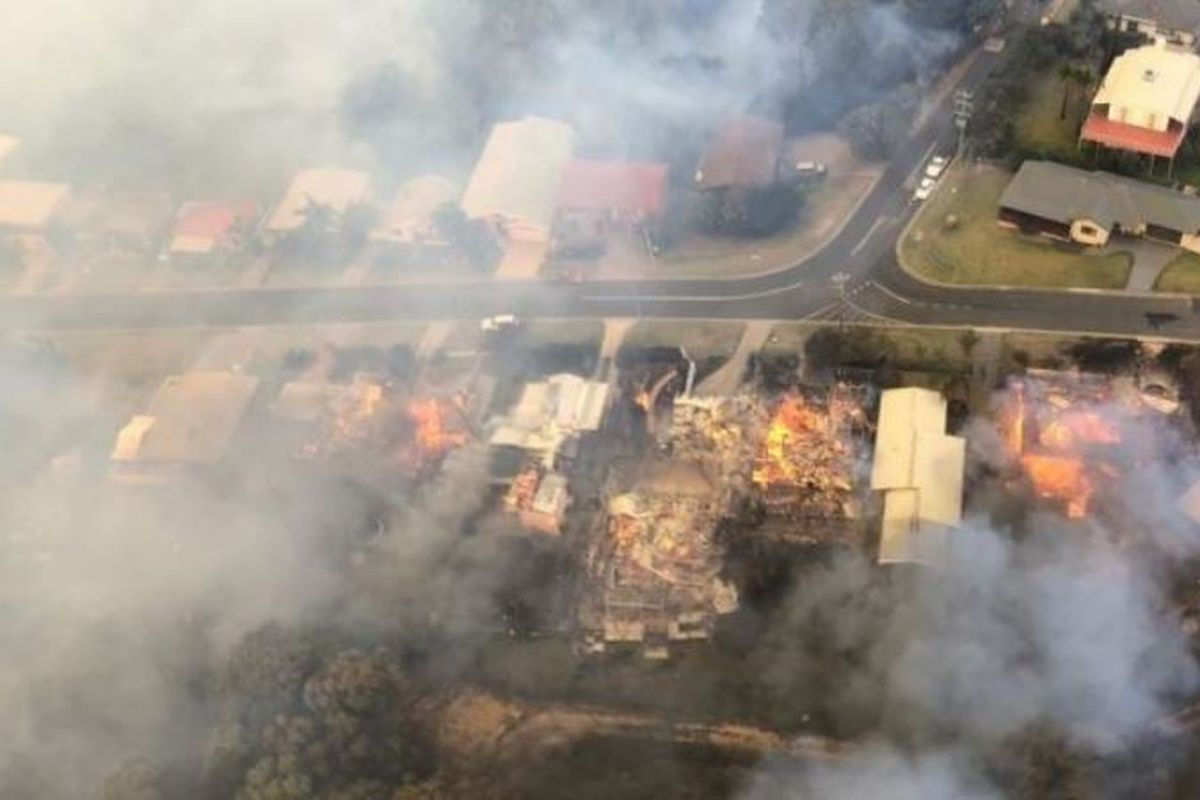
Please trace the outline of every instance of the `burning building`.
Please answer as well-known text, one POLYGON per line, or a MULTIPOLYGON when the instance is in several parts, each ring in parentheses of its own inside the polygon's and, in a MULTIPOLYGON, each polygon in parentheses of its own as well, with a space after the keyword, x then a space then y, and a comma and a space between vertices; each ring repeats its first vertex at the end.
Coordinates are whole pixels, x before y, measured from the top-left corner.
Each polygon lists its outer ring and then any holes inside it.
POLYGON ((751 477, 755 497, 760 501, 769 519, 786 524, 792 537, 828 539, 846 535, 850 530, 846 523, 861 518, 861 499, 859 495, 857 470, 861 454, 857 432, 866 429, 866 417, 860 393, 856 389, 840 384, 825 392, 792 392, 776 402, 763 431, 753 463, 751 477))
POLYGON ((1037 496, 1061 508, 1068 518, 1079 519, 1088 516, 1095 501, 1129 469, 1161 457, 1160 444, 1151 420, 1169 418, 1179 407, 1179 403, 1165 399, 1138 380, 1077 373, 1030 371, 1024 378, 1011 384, 1002 398, 1001 423, 1005 445, 1018 470, 1037 496), (1127 435, 1136 428, 1137 436, 1127 435))
POLYGON ((361 445, 373 436, 372 423, 385 403, 385 387, 378 377, 358 373, 350 384, 339 384, 322 381, 299 380, 285 383, 271 409, 276 418, 292 426, 297 438, 296 454, 302 458, 317 458, 330 456, 353 445, 361 445))
POLYGON ((905 388, 885 391, 882 397, 870 487, 883 495, 882 527, 878 560, 882 563, 917 563, 936 566, 945 564, 950 530, 961 521, 963 480, 965 465, 965 439, 946 435, 947 405, 941 394, 927 389, 905 388))
POLYGON ((530 464, 516 476, 505 495, 504 502, 505 511, 516 516, 523 526, 530 531, 555 536, 561 535, 570 498, 567 479, 559 473, 549 471, 537 462, 530 464))
POLYGON ((716 616, 732 612, 738 606, 736 589, 721 578, 722 555, 715 539, 716 526, 723 515, 722 495, 699 465, 680 462, 651 464, 636 481, 633 490, 611 497, 604 520, 604 535, 595 538, 587 557, 587 571, 592 584, 581 610, 581 621, 593 650, 602 651, 611 645, 638 645, 649 659, 666 657, 670 643, 709 638, 716 616))
POLYGON ((299 458, 343 461, 372 454, 394 467, 398 476, 418 480, 437 471, 448 452, 467 443, 471 431, 466 416, 466 396, 405 398, 377 376, 360 372, 350 384, 336 384, 320 381, 294 381, 285 385, 273 406, 275 417, 291 427, 295 453, 299 458))

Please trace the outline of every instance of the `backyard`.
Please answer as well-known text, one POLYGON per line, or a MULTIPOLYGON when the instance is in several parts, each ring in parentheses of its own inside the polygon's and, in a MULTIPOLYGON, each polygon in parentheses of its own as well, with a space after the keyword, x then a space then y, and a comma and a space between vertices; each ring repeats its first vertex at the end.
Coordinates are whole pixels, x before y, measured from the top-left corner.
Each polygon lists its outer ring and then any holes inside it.
POLYGON ((919 276, 937 282, 972 285, 1028 286, 1060 288, 1071 287, 1121 289, 1126 285, 1133 259, 1126 253, 1090 254, 1075 246, 1024 236, 998 225, 996 217, 998 201, 1011 176, 1000 169, 981 166, 957 166, 946 175, 941 186, 917 216, 899 249, 905 267, 919 276))
POLYGON ((1069 162, 1079 159, 1078 136, 1087 107, 1086 93, 1077 85, 1064 81, 1055 67, 1034 78, 1028 87, 1028 96, 1015 122, 1016 136, 1020 150, 1069 162), (1064 91, 1068 93, 1065 119, 1063 113, 1064 91))

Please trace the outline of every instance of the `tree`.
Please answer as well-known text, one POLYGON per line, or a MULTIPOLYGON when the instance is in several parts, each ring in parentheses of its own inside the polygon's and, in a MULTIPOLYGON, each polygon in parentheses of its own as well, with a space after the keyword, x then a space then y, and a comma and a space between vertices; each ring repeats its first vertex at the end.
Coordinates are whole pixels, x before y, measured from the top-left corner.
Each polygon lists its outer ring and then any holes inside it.
POLYGON ((863 105, 847 113, 838 126, 838 131, 850 144, 856 154, 865 159, 880 160, 888 158, 907 137, 917 105, 915 93, 909 90, 894 93, 884 100, 863 105))
POLYGON ((409 770, 408 745, 411 739, 406 711, 406 682, 398 666, 383 650, 368 652, 352 649, 337 654, 306 682, 304 689, 304 703, 322 729, 335 772, 340 775, 398 780, 409 770))
POLYGON ((316 668, 318 660, 318 640, 311 632, 286 627, 272 621, 245 635, 231 653, 221 683, 222 694, 236 709, 247 712, 252 724, 260 724, 279 712, 290 709, 299 698, 299 692, 307 676, 316 668))
POLYGON ((765 187, 733 187, 717 190, 707 193, 704 219, 705 227, 716 233, 730 235, 757 237, 765 236, 777 232, 796 220, 803 198, 799 190, 781 183, 765 187))
POLYGON ((459 251, 471 266, 481 272, 489 272, 494 268, 501 254, 500 246, 487 223, 481 220, 472 220, 455 204, 447 203, 435 210, 433 218, 434 226, 440 236, 459 251))

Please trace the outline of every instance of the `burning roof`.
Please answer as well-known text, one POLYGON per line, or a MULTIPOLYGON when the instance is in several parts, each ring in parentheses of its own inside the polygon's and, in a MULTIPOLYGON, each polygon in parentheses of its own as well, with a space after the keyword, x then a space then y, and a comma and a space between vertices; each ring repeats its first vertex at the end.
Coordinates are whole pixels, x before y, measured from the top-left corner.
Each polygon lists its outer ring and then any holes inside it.
MULTIPOLYGON (((1144 404, 1135 391, 1120 397, 1115 389, 1120 383, 1102 376, 1062 373, 1033 372, 1010 386, 1003 398, 1002 419, 1005 442, 1020 471, 1030 483, 1036 495, 1059 505, 1069 518, 1082 518, 1088 515, 1093 500, 1104 487, 1120 475, 1126 464, 1139 457, 1124 440, 1124 430, 1151 407, 1144 404)), ((1154 444, 1143 440, 1137 447, 1144 453, 1154 444)))
POLYGON ((865 414, 860 401, 849 387, 838 385, 823 398, 814 394, 792 393, 781 398, 776 404, 758 448, 751 475, 752 482, 769 515, 799 521, 850 519, 859 516, 855 470, 859 455, 852 431, 856 426, 865 425, 865 414))

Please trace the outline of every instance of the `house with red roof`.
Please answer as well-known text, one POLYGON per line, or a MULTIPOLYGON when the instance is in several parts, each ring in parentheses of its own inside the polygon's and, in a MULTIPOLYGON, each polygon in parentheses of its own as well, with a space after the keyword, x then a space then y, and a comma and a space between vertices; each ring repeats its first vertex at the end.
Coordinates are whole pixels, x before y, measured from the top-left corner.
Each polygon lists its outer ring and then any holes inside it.
POLYGON ((1127 50, 1114 60, 1095 97, 1080 134, 1080 140, 1105 148, 1127 151, 1149 156, 1152 168, 1156 159, 1174 160, 1192 124, 1200 97, 1200 55, 1156 43, 1127 50))
POLYGON ((660 163, 609 161, 574 159, 567 164, 559 191, 555 235, 558 249, 578 249, 590 246, 603 249, 603 240, 612 233, 628 234, 655 225, 661 217, 666 203, 668 166, 660 163))
POLYGON ((242 246, 245 237, 259 217, 257 206, 251 202, 236 204, 191 201, 183 204, 176 214, 168 251, 172 258, 205 256, 235 250, 242 246))

